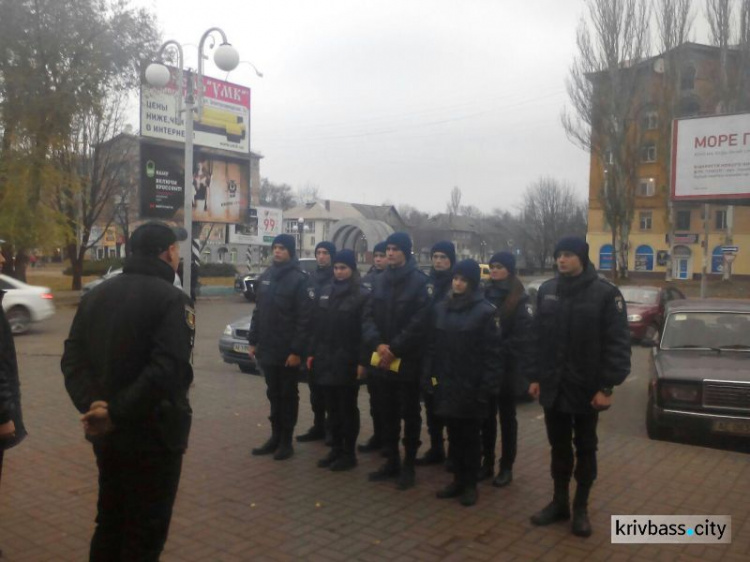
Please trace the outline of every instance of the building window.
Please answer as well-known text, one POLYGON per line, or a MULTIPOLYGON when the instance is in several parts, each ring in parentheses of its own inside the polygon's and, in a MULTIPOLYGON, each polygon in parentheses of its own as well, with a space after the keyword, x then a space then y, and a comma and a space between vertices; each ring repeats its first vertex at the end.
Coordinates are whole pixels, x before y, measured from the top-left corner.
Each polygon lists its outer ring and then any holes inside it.
POLYGON ((237 263, 237 259, 238 255, 237 249, 234 248, 230 250, 230 263, 235 264, 237 263))
POLYGON ((678 210, 676 213, 676 221, 675 228, 676 230, 685 231, 690 230, 691 220, 691 210, 678 210))
POLYGON ((655 178, 640 178, 638 186, 637 195, 640 197, 653 197, 655 194, 655 178))
POLYGON ((687 65, 682 68, 680 78, 680 87, 682 91, 690 91, 694 89, 696 74, 696 70, 694 66, 690 65, 687 65))
POLYGON ((639 213, 639 222, 640 230, 652 230, 652 211, 645 211, 639 213))
POLYGON ((641 162, 646 163, 651 163, 656 162, 657 158, 657 148, 655 144, 646 144, 641 147, 641 162))
POLYGON ((652 247, 647 245, 642 245, 637 247, 635 254, 635 271, 652 271, 654 267, 654 251, 652 247))
POLYGON ((610 244, 606 244, 601 246, 599 256, 599 270, 610 271, 613 269, 614 260, 613 257, 613 246, 610 244))
POLYGON ((657 111, 648 111, 643 114, 642 124, 642 128, 646 130, 654 130, 658 128, 659 116, 657 111))
POLYGON ((298 224, 296 220, 290 220, 285 222, 285 233, 288 234, 294 234, 298 233, 298 224))
POLYGON ((716 217, 715 226, 716 230, 727 230, 727 210, 717 210, 716 213, 716 217))

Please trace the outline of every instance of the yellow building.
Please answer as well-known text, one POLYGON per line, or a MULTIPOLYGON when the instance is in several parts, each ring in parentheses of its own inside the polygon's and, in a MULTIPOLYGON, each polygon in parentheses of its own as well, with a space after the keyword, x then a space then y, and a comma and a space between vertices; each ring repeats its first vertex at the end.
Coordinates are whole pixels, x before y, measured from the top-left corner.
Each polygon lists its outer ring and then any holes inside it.
MULTIPOLYGON (((690 279, 702 272, 704 228, 703 203, 675 202, 670 210, 670 192, 671 124, 663 121, 671 119, 660 110, 660 89, 664 87, 664 62, 679 63, 678 104, 675 117, 706 116, 720 113, 717 89, 719 81, 719 48, 691 43, 686 43, 667 54, 644 61, 637 68, 640 77, 638 98, 633 101, 634 115, 630 125, 636 131, 630 138, 637 138, 637 178, 633 187, 635 205, 629 239, 628 270, 636 275, 664 277, 669 265, 674 279, 690 279)), ((737 246, 739 250, 731 267, 732 275, 750 275, 750 206, 732 206, 711 204, 709 209, 708 272, 716 276, 721 275, 726 264, 722 250, 725 245, 737 246)), ((591 260, 599 270, 611 270, 613 262, 612 237, 600 200, 606 177, 604 159, 592 152, 590 167, 588 234, 591 260)), ((735 53, 731 53, 729 77, 736 76, 735 53)))

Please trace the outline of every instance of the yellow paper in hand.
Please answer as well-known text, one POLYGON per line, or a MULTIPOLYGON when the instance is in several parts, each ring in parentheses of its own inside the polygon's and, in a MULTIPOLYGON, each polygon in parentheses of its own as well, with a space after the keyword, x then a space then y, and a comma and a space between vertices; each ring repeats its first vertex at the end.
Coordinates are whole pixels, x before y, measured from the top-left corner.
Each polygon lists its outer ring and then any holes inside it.
MULTIPOLYGON (((396 358, 390 363, 389 370, 397 373, 399 370, 401 362, 401 358, 396 358)), ((371 359, 371 366, 375 367, 379 366, 381 360, 381 356, 377 352, 373 352, 371 359)))

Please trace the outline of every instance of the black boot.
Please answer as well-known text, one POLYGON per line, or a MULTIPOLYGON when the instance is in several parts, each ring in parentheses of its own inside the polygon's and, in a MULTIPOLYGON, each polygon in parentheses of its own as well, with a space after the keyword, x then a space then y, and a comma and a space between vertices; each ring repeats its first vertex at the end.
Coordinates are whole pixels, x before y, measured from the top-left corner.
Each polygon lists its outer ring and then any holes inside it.
POLYGON ((357 463, 357 459, 353 451, 344 453, 337 458, 330 466, 330 470, 335 472, 344 471, 350 470, 356 467, 357 463))
POLYGON ((374 482, 387 480, 399 476, 401 468, 399 452, 390 452, 385 463, 376 471, 369 474, 368 479, 369 481, 374 482))
POLYGON ((321 468, 329 468, 342 454, 341 449, 339 448, 333 447, 329 452, 327 456, 321 459, 317 462, 317 466, 321 468))
POLYGON ((322 426, 314 425, 304 434, 296 436, 297 441, 302 443, 306 442, 310 442, 325 439, 326 435, 325 429, 322 426))
POLYGON ((492 478, 494 475, 494 459, 485 458, 481 467, 478 473, 478 481, 480 481, 492 478))
POLYGON ((513 478, 512 470, 510 469, 502 468, 496 478, 493 480, 492 485, 499 488, 504 487, 508 485, 512 482, 513 478))
POLYGON ((479 492, 476 483, 466 486, 462 493, 460 497, 460 502, 462 506, 469 507, 473 506, 477 503, 479 492))
POLYGON ((532 524, 539 526, 544 526, 556 522, 570 519, 570 511, 568 485, 568 481, 555 481, 555 490, 552 502, 531 517, 532 524))
POLYGON ((274 460, 280 461, 285 460, 289 458, 294 455, 294 450, 292 444, 292 431, 290 430, 288 431, 283 431, 281 432, 279 445, 274 455, 274 460))
POLYGON ((444 488, 436 493, 436 497, 439 499, 447 499, 460 497, 464 490, 464 485, 457 476, 454 476, 454 480, 444 488))
POLYGON ((360 445, 357 448, 360 453, 367 453, 376 451, 382 449, 382 443, 380 439, 374 434, 367 442, 366 444, 360 445))
POLYGON ((406 490, 415 486, 415 465, 416 453, 418 445, 416 446, 407 446, 406 448, 404 461, 398 481, 397 485, 397 489, 402 490, 406 490))
POLYGON ((592 533, 592 529, 587 512, 588 500, 591 488, 591 484, 582 484, 578 483, 573 504, 573 508, 572 533, 577 536, 582 537, 589 537, 592 533))
POLYGON ((274 424, 272 416, 268 418, 271 422, 272 432, 270 438, 261 446, 252 449, 251 454, 255 456, 269 455, 275 452, 279 445, 279 435, 278 422, 274 424))
POLYGON ((439 464, 445 461, 445 450, 442 435, 439 436, 431 437, 431 447, 425 454, 425 455, 415 461, 416 466, 424 466, 436 464, 439 464))

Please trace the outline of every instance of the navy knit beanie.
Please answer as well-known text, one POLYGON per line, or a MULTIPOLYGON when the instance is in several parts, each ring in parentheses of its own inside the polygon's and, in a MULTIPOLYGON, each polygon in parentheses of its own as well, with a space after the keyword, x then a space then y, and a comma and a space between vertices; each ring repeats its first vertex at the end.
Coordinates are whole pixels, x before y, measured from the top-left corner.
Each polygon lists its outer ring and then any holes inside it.
POLYGON ((389 236, 386 240, 386 245, 394 245, 398 247, 405 255, 408 259, 411 255, 412 251, 412 241, 409 235, 405 232, 395 232, 389 236))
POLYGON ((333 260, 333 264, 344 264, 355 272, 357 269, 357 263, 356 256, 353 250, 348 249, 344 249, 338 252, 337 251, 333 260))
POLYGON ((455 247, 453 243, 449 241, 444 240, 438 242, 434 244, 431 250, 431 256, 437 252, 444 253, 449 259, 452 267, 454 266, 456 261, 456 254, 455 247))
POLYGON ((554 258, 557 259, 559 253, 563 251, 568 251, 573 253, 578 256, 584 269, 589 265, 589 246, 584 239, 574 236, 570 236, 561 238, 555 247, 554 254, 554 258))
POLYGON ((373 249, 373 253, 377 252, 385 254, 387 245, 385 241, 381 241, 375 245, 373 249))
POLYGON ((316 255, 319 248, 327 250, 332 259, 334 258, 337 252, 336 247, 332 242, 328 241, 321 241, 316 245, 315 250, 316 255))
POLYGON ((272 245, 281 245, 285 247, 289 252, 291 258, 294 258, 296 254, 296 246, 295 237, 289 234, 280 234, 273 239, 272 245))
POLYGON ((457 275, 461 275, 469 282, 473 289, 477 289, 480 282, 480 266, 474 259, 466 259, 459 262, 454 266, 453 271, 454 278, 457 275))
POLYGON ((511 275, 516 275, 516 260, 512 253, 504 251, 494 254, 490 259, 489 264, 498 263, 502 265, 511 275))

